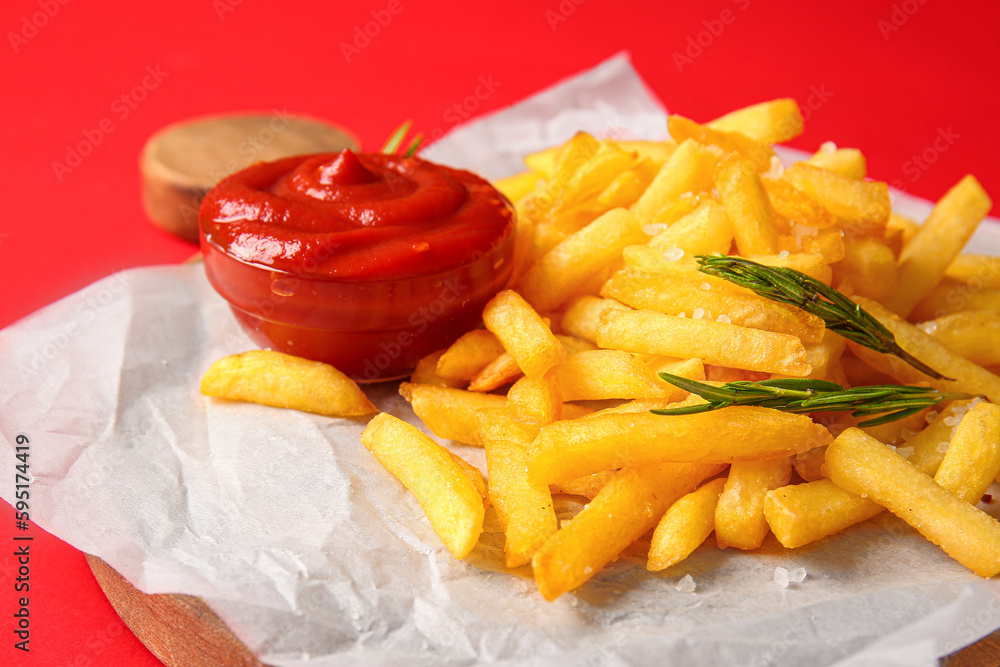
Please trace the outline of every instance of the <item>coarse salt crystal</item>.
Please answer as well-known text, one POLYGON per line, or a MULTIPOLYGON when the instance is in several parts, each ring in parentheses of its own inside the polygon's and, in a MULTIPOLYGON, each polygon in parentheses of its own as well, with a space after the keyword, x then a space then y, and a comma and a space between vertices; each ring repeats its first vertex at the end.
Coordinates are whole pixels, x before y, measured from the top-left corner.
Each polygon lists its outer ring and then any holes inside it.
POLYGON ((792 583, 799 583, 803 582, 807 575, 806 569, 801 567, 793 570, 789 572, 789 578, 792 583))
POLYGON ((686 574, 675 586, 675 589, 680 592, 687 593, 693 593, 696 588, 696 584, 693 578, 690 574, 686 574))
POLYGON ((788 250, 782 250, 779 254, 779 258, 783 259, 787 258, 790 254, 788 250))
POLYGON ((697 320, 704 318, 705 314, 705 309, 698 307, 693 310, 692 314, 692 318, 697 320))
POLYGON ((962 420, 962 416, 958 415, 951 415, 943 419, 943 423, 948 426, 957 426, 962 420))
POLYGON ((822 143, 820 147, 820 151, 826 153, 831 153, 836 152, 837 148, 837 144, 831 141, 827 141, 822 143))
POLYGON ((780 178, 784 171, 784 167, 780 159, 777 155, 772 155, 767 172, 761 174, 761 178, 766 178, 775 179, 780 178))
POLYGON ((913 446, 906 446, 904 447, 899 447, 895 450, 897 454, 904 458, 909 458, 913 454, 915 450, 913 446))
POLYGON ((936 411, 932 410, 925 413, 925 422, 929 424, 940 414, 936 411))
POLYGON ((711 290, 712 288, 711 284, 707 282, 702 282, 700 286, 702 290, 711 290))
POLYGON ((949 447, 949 442, 943 441, 938 443, 936 449, 938 453, 946 453, 949 447))
POLYGON ((777 584, 783 588, 787 588, 789 584, 789 573, 787 569, 779 566, 775 568, 773 579, 777 584))
POLYGON ((649 223, 644 225, 643 226, 642 231, 648 236, 655 236, 664 231, 669 227, 664 223, 649 223))
POLYGON ((678 247, 674 247, 663 251, 662 255, 665 260, 674 262, 679 260, 683 257, 685 253, 683 249, 678 247))
POLYGON ((919 324, 918 327, 919 329, 928 334, 932 334, 936 332, 938 325, 935 321, 927 321, 919 324))
POLYGON ((678 312, 677 317, 684 318, 686 317, 686 313, 683 311, 679 313, 678 312))
POLYGON ((718 322, 727 323, 731 323, 732 321, 730 317, 726 314, 720 314, 717 319, 718 322))

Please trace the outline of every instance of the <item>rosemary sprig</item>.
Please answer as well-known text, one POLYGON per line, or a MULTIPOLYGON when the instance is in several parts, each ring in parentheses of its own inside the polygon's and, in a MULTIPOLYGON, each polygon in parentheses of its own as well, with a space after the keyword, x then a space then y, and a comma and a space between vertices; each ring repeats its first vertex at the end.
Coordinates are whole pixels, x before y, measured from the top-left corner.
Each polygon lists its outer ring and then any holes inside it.
MULTIPOLYGON (((397 154, 412 126, 412 120, 407 120, 401 126, 396 129, 386 142, 381 151, 384 154, 397 154)), ((419 149, 423 139, 422 133, 417 133, 406 147, 402 154, 406 157, 412 157, 419 149)))
POLYGON ((766 298, 794 306, 823 319, 827 327, 844 337, 872 350, 896 356, 928 376, 940 380, 951 380, 914 357, 901 348, 890 331, 852 300, 833 288, 805 274, 790 268, 766 266, 743 258, 723 255, 708 256, 698 255, 699 270, 745 287, 766 298))
POLYGON ((707 403, 670 409, 653 409, 653 413, 661 415, 695 414, 732 406, 753 406, 766 407, 793 413, 807 413, 817 411, 852 411, 852 416, 883 415, 859 423, 859 426, 873 426, 904 418, 946 400, 971 399, 974 395, 952 392, 941 392, 933 388, 901 385, 860 386, 849 389, 831 381, 808 379, 774 379, 757 382, 747 381, 728 382, 718 387, 662 372, 658 375, 664 380, 705 399, 707 403))

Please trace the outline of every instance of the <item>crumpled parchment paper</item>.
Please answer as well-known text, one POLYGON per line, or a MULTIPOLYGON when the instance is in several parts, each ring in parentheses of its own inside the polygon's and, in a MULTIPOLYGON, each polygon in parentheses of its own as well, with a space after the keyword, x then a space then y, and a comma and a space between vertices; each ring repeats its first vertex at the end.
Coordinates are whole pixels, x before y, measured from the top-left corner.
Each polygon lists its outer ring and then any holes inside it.
MULTIPOLYGON (((189 593, 203 598, 264 662, 274 665, 427 664, 694 665, 934 665, 935 659, 1000 627, 1000 584, 975 576, 895 518, 885 516, 793 552, 769 539, 758 552, 719 551, 710 540, 689 559, 663 573, 646 573, 643 559, 623 557, 579 590, 548 604, 536 593, 527 568, 511 573, 502 568, 502 535, 491 512, 480 544, 466 561, 457 561, 444 549, 415 501, 358 442, 364 423, 204 398, 197 392, 200 375, 214 359, 253 347, 196 265, 136 269, 112 275, 0 332, 0 465, 12 470, 16 433, 31 438, 32 517, 39 525, 85 552, 101 557, 146 593, 189 593), (776 566, 806 569, 806 580, 783 589, 773 581, 776 566), (695 592, 682 592, 674 586, 686 573, 694 576, 695 592)), ((511 108, 462 127, 428 151, 427 157, 496 177, 519 171, 521 154, 564 140, 581 128, 600 135, 664 137, 664 112, 622 55, 511 108)), ((381 408, 413 422, 412 413, 391 384, 367 388, 381 408)), ((990 223, 972 241, 978 251, 1000 253, 1000 229, 990 223)), ((896 204, 921 220, 930 204, 899 195, 896 204)), ((455 450, 482 465, 481 450, 455 446, 455 450)), ((14 484, 3 484, 0 493, 10 503, 14 484)))

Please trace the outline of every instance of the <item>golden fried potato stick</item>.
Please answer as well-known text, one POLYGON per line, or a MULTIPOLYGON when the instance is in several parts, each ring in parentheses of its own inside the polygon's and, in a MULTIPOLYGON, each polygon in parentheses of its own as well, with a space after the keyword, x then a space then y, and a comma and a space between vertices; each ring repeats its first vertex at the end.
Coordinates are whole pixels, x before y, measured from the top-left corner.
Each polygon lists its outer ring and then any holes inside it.
POLYGON ((451 379, 469 381, 504 352, 503 346, 492 332, 482 329, 477 329, 465 333, 454 342, 442 355, 438 361, 436 369, 437 375, 451 379))
POLYGON ((565 420, 544 426, 530 448, 528 474, 533 482, 550 484, 566 481, 599 471, 664 462, 717 463, 783 457, 829 443, 832 438, 825 428, 813 422, 808 416, 792 414, 764 408, 739 406, 690 415, 659 415, 650 413, 628 414, 605 413, 576 420, 565 420))
POLYGON ((790 457, 785 458, 738 462, 732 464, 715 512, 715 531, 719 548, 734 547, 745 550, 753 550, 760 546, 767 534, 769 527, 764 515, 764 504, 767 493, 774 489, 786 486, 790 482, 792 468, 790 457))
POLYGON ((330 416, 360 416, 377 412, 377 408, 354 381, 331 365, 269 350, 253 350, 240 354, 227 356, 214 362, 202 376, 200 388, 202 394, 231 400, 252 402, 275 407, 293 409, 330 416))
POLYGON ((601 324, 598 330, 597 342, 600 347, 621 349, 631 352, 653 354, 685 358, 701 358, 705 363, 723 367, 790 375, 796 377, 806 377, 813 371, 807 360, 805 347, 797 336, 755 329, 722 322, 669 315, 649 310, 622 311, 618 310, 605 310, 601 315, 601 324))
POLYGON ((581 352, 570 356, 556 368, 563 397, 566 401, 587 400, 654 398, 672 398, 677 401, 687 393, 660 379, 645 363, 629 353, 621 350, 595 350, 581 352))
POLYGON ((981 402, 970 408, 956 428, 949 447, 934 477, 934 481, 960 498, 973 505, 978 503, 992 482, 1000 472, 1000 406, 985 402, 981 402))
POLYGON ((508 399, 504 396, 467 391, 448 387, 407 383, 400 383, 399 392, 411 405, 414 412, 435 435, 470 445, 482 445, 482 439, 475 421, 475 410, 486 408, 505 407, 508 399))
POLYGON ((736 155, 731 154, 720 163, 714 176, 715 186, 727 215, 733 223, 735 242, 740 254, 745 255, 777 253, 778 249, 775 213, 753 165, 736 155))
POLYGON ((853 148, 828 148, 825 144, 805 162, 835 173, 846 178, 861 180, 867 176, 867 166, 865 157, 860 150, 853 148))
POLYGON ((717 252, 724 254, 730 250, 734 232, 732 223, 719 203, 710 199, 669 225, 665 230, 661 231, 648 241, 649 247, 661 252, 679 248, 689 255, 710 254, 717 252))
MULTIPOLYGON (((809 483, 788 486, 768 492, 764 506, 765 516, 772 531, 784 547, 791 548, 801 546, 843 530, 882 512, 884 508, 873 501, 836 486, 828 479, 807 479, 809 483)), ((916 469, 927 475, 934 475, 942 461, 958 420, 969 408, 971 401, 956 401, 943 410, 928 426, 905 442, 905 446, 898 449, 916 469)), ((825 458, 825 447, 807 453, 821 452, 825 458)))
POLYGON ((648 238, 642 231, 640 223, 627 209, 619 208, 608 211, 578 231, 573 233, 534 263, 528 270, 522 282, 522 295, 537 311, 550 312, 558 308, 571 298, 591 276, 620 256, 622 249, 629 245, 645 242, 648 238))
POLYGON ((446 350, 442 349, 428 355, 419 360, 410 378, 411 383, 418 384, 425 384, 445 387, 460 388, 464 386, 466 382, 458 379, 442 377, 437 372, 437 365, 439 360, 446 350))
POLYGON ((956 259, 976 228, 992 207, 992 202, 977 180, 970 175, 965 177, 942 197, 910 243, 904 248, 899 259, 900 289, 883 301, 888 308, 904 317, 908 316, 916 304, 935 287, 945 274, 949 265, 956 259))
POLYGON ((951 314, 919 324, 918 327, 952 351, 980 366, 987 367, 1000 364, 1000 312, 980 310, 968 310, 951 314))
POLYGON ((715 513, 726 479, 720 477, 709 482, 682 497, 670 506, 657 525, 653 534, 647 561, 647 571, 659 571, 681 562, 703 543, 715 528, 715 513))
POLYGON ((507 411, 516 421, 536 428, 561 419, 563 410, 563 398, 556 366, 541 376, 535 377, 525 376, 516 381, 509 391, 507 397, 507 411))
POLYGON ((861 297, 854 297, 855 301, 875 318, 893 334, 897 342, 904 350, 932 368, 951 377, 954 381, 933 379, 917 370, 897 357, 876 352, 852 342, 847 344, 855 355, 870 366, 888 374, 905 384, 920 384, 924 383, 943 391, 951 391, 985 395, 994 403, 1000 402, 1000 377, 954 353, 915 325, 905 321, 877 302, 861 297))
POLYGON ((804 123, 799 106, 793 98, 781 98, 756 104, 733 111, 705 124, 710 129, 727 132, 737 132, 764 144, 782 143, 798 136, 804 131, 804 123))
POLYGON ((842 488, 875 501, 909 524, 955 559, 981 576, 990 577, 1000 573, 1000 522, 957 497, 918 470, 886 446, 854 427, 843 432, 827 449, 826 464, 831 481, 842 488))
POLYGON ((650 185, 630 210, 642 224, 657 222, 657 213, 672 205, 685 193, 695 193, 712 190, 712 175, 721 156, 721 151, 714 147, 707 147, 691 139, 682 142, 659 171, 650 185))
POLYGON ((528 563, 535 552, 558 528, 550 491, 546 486, 533 486, 528 482, 526 472, 526 448, 538 430, 515 421, 503 408, 477 410, 476 420, 483 437, 489 477, 489 495, 505 533, 506 566, 512 568, 528 563))
POLYGON ((486 306, 483 313, 483 318, 486 328, 496 334, 506 351, 510 353, 524 373, 529 376, 539 376, 564 359, 566 353, 561 343, 554 336, 546 323, 521 295, 511 290, 505 290, 496 295, 486 306))
POLYGON ((581 512, 547 540, 531 559, 537 586, 541 594, 550 601, 569 591, 581 586, 630 544, 654 527, 668 506, 693 489, 704 479, 718 473, 723 466, 708 464, 664 464, 624 469, 614 476, 581 512))
POLYGON ((418 500, 432 526, 450 552, 457 558, 463 558, 473 549, 481 533, 485 514, 484 500, 467 467, 457 463, 454 455, 414 427, 386 413, 379 413, 368 425, 361 436, 361 441, 375 456, 418 500))

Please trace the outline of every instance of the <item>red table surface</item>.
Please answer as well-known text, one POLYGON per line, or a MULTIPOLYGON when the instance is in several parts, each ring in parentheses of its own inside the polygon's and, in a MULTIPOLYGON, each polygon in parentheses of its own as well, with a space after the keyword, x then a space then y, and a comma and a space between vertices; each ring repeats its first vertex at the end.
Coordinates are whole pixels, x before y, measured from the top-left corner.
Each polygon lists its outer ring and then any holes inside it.
MULTIPOLYGON (((994 127, 1000 115, 1000 5, 991 1, 790 3, 738 0, 686 3, 562 0, 489 3, 370 0, 349 3, 307 2, 286 5, 240 0, 207 0, 124 4, 101 0, 9 0, 0 7, 3 103, 0 107, 5 193, 0 199, 0 327, 121 268, 183 261, 197 249, 152 227, 141 210, 137 159, 146 137, 167 123, 202 114, 247 110, 299 112, 342 124, 373 149, 406 117, 432 137, 453 126, 461 115, 498 109, 626 49, 636 68, 669 109, 703 122, 740 106, 777 97, 796 97, 807 115, 806 132, 790 144, 811 151, 826 139, 865 150, 871 176, 934 200, 967 173, 974 173, 995 197, 1000 197, 1000 134, 994 127), (483 77, 494 89, 481 99, 474 97, 483 77)), ((31 529, 30 654, 13 649, 16 570, 13 510, 0 506, 0 663, 26 665, 158 664, 156 660, 124 627, 92 578, 81 553, 35 526, 31 529)), ((14 484, 11 470, 0 477, 14 484)))

